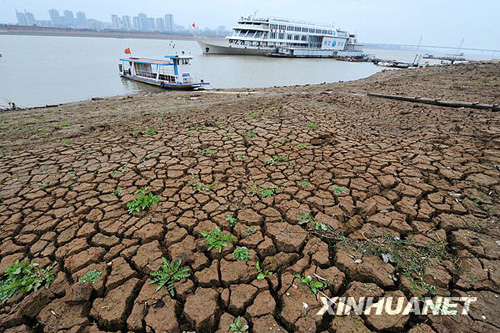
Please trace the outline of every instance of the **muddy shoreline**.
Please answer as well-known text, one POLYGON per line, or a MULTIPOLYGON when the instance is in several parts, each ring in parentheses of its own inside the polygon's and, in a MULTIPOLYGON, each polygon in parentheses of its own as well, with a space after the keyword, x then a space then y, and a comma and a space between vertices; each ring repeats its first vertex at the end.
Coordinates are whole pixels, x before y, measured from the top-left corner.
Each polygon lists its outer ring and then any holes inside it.
POLYGON ((465 64, 383 72, 359 81, 305 86, 204 92, 169 92, 98 99, 53 107, 0 112, 0 273, 17 260, 28 258, 46 267, 55 261, 55 279, 49 288, 12 297, 0 309, 0 332, 51 332, 55 330, 78 332, 181 332, 227 332, 238 315, 255 332, 358 332, 381 331, 438 332, 492 332, 500 330, 497 312, 500 289, 500 204, 500 113, 487 110, 444 107, 370 97, 367 92, 496 104, 500 104, 500 62, 477 62, 465 64), (320 292, 330 297, 341 296, 403 297, 476 296, 468 315, 447 316, 389 315, 316 316, 323 304, 296 274, 327 279, 320 292), (182 262, 191 275, 174 283, 175 294, 172 298, 165 287, 156 292, 150 274, 160 268, 163 258, 182 262), (127 213, 128 205, 144 187, 160 201, 139 213, 127 213), (205 234, 219 228, 236 239, 220 249, 209 250, 205 234), (236 247, 248 248, 249 259, 241 262, 233 256, 236 247), (94 283, 77 281, 91 270, 102 274, 94 283), (258 275, 256 263, 272 274, 258 275))

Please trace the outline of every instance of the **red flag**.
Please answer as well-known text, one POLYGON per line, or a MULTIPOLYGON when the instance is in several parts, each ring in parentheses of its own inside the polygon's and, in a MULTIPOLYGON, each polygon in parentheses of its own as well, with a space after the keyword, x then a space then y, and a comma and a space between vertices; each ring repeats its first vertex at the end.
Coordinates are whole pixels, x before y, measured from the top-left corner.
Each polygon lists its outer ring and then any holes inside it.
POLYGON ((124 50, 124 53, 127 54, 131 54, 130 48, 128 48, 124 50))
POLYGON ((194 28, 196 27, 194 22, 192 25, 193 29, 194 28))

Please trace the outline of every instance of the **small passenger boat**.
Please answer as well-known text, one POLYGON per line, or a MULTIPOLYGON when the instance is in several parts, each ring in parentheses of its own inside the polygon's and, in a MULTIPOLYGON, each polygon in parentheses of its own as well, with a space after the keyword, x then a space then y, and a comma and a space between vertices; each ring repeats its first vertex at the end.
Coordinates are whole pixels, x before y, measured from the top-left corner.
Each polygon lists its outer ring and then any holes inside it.
POLYGON ((121 77, 144 83, 153 85, 168 89, 179 89, 190 90, 199 89, 209 84, 202 80, 198 80, 190 73, 189 69, 192 57, 188 56, 165 56, 166 60, 161 60, 132 57, 120 59, 119 70, 121 77))

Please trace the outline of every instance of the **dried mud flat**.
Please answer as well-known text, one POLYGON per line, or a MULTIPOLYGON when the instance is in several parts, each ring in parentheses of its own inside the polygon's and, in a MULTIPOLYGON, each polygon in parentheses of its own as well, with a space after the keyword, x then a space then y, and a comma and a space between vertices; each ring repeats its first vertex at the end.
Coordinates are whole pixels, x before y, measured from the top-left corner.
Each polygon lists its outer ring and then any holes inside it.
POLYGON ((253 332, 358 332, 381 331, 436 332, 500 332, 498 312, 500 285, 499 177, 500 114, 489 111, 438 107, 367 97, 363 92, 379 92, 499 104, 500 64, 493 62, 399 71, 388 71, 358 82, 255 90, 250 92, 173 92, 81 102, 51 108, 1 112, 0 145, 0 273, 17 260, 29 258, 43 266, 56 262, 56 278, 48 288, 10 298, 0 309, 0 332, 98 332, 102 331, 167 332, 186 331, 227 332, 235 317, 242 316, 253 332), (323 293, 333 296, 405 296, 407 300, 416 295, 477 296, 468 315, 447 316, 385 315, 316 316, 322 305, 308 287, 293 275, 318 275, 330 281, 323 293), (403 239, 408 253, 417 248, 437 249, 440 255, 424 257, 426 263, 404 275, 405 262, 387 261, 367 250, 366 243, 380 244, 403 239), (160 267, 162 256, 171 260, 181 259, 192 275, 176 283, 173 299, 164 288, 156 293, 149 274, 160 267), (129 215, 125 204, 135 198, 135 191, 146 186, 162 200, 143 214, 129 215), (211 231, 217 226, 238 240, 219 252, 209 249, 201 233, 211 231), (237 245, 250 249, 250 261, 238 261, 231 255, 237 245), (77 280, 92 269, 104 273, 94 284, 77 280), (317 231, 309 224, 297 224, 305 216, 326 227, 328 232, 317 231), (274 274, 257 280, 256 261, 274 274), (232 229, 226 216, 236 217, 239 222, 232 229))

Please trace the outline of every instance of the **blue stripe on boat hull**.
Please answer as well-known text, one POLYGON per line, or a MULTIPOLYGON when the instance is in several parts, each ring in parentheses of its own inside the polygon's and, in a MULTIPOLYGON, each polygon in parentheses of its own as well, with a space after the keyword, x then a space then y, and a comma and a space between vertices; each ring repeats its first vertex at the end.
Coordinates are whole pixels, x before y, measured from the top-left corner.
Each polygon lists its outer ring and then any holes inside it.
POLYGON ((140 82, 160 87, 167 89, 193 89, 202 87, 204 85, 208 85, 209 83, 204 82, 188 84, 178 84, 164 83, 164 86, 162 87, 160 82, 144 78, 140 78, 136 76, 132 76, 120 74, 121 77, 140 82))

